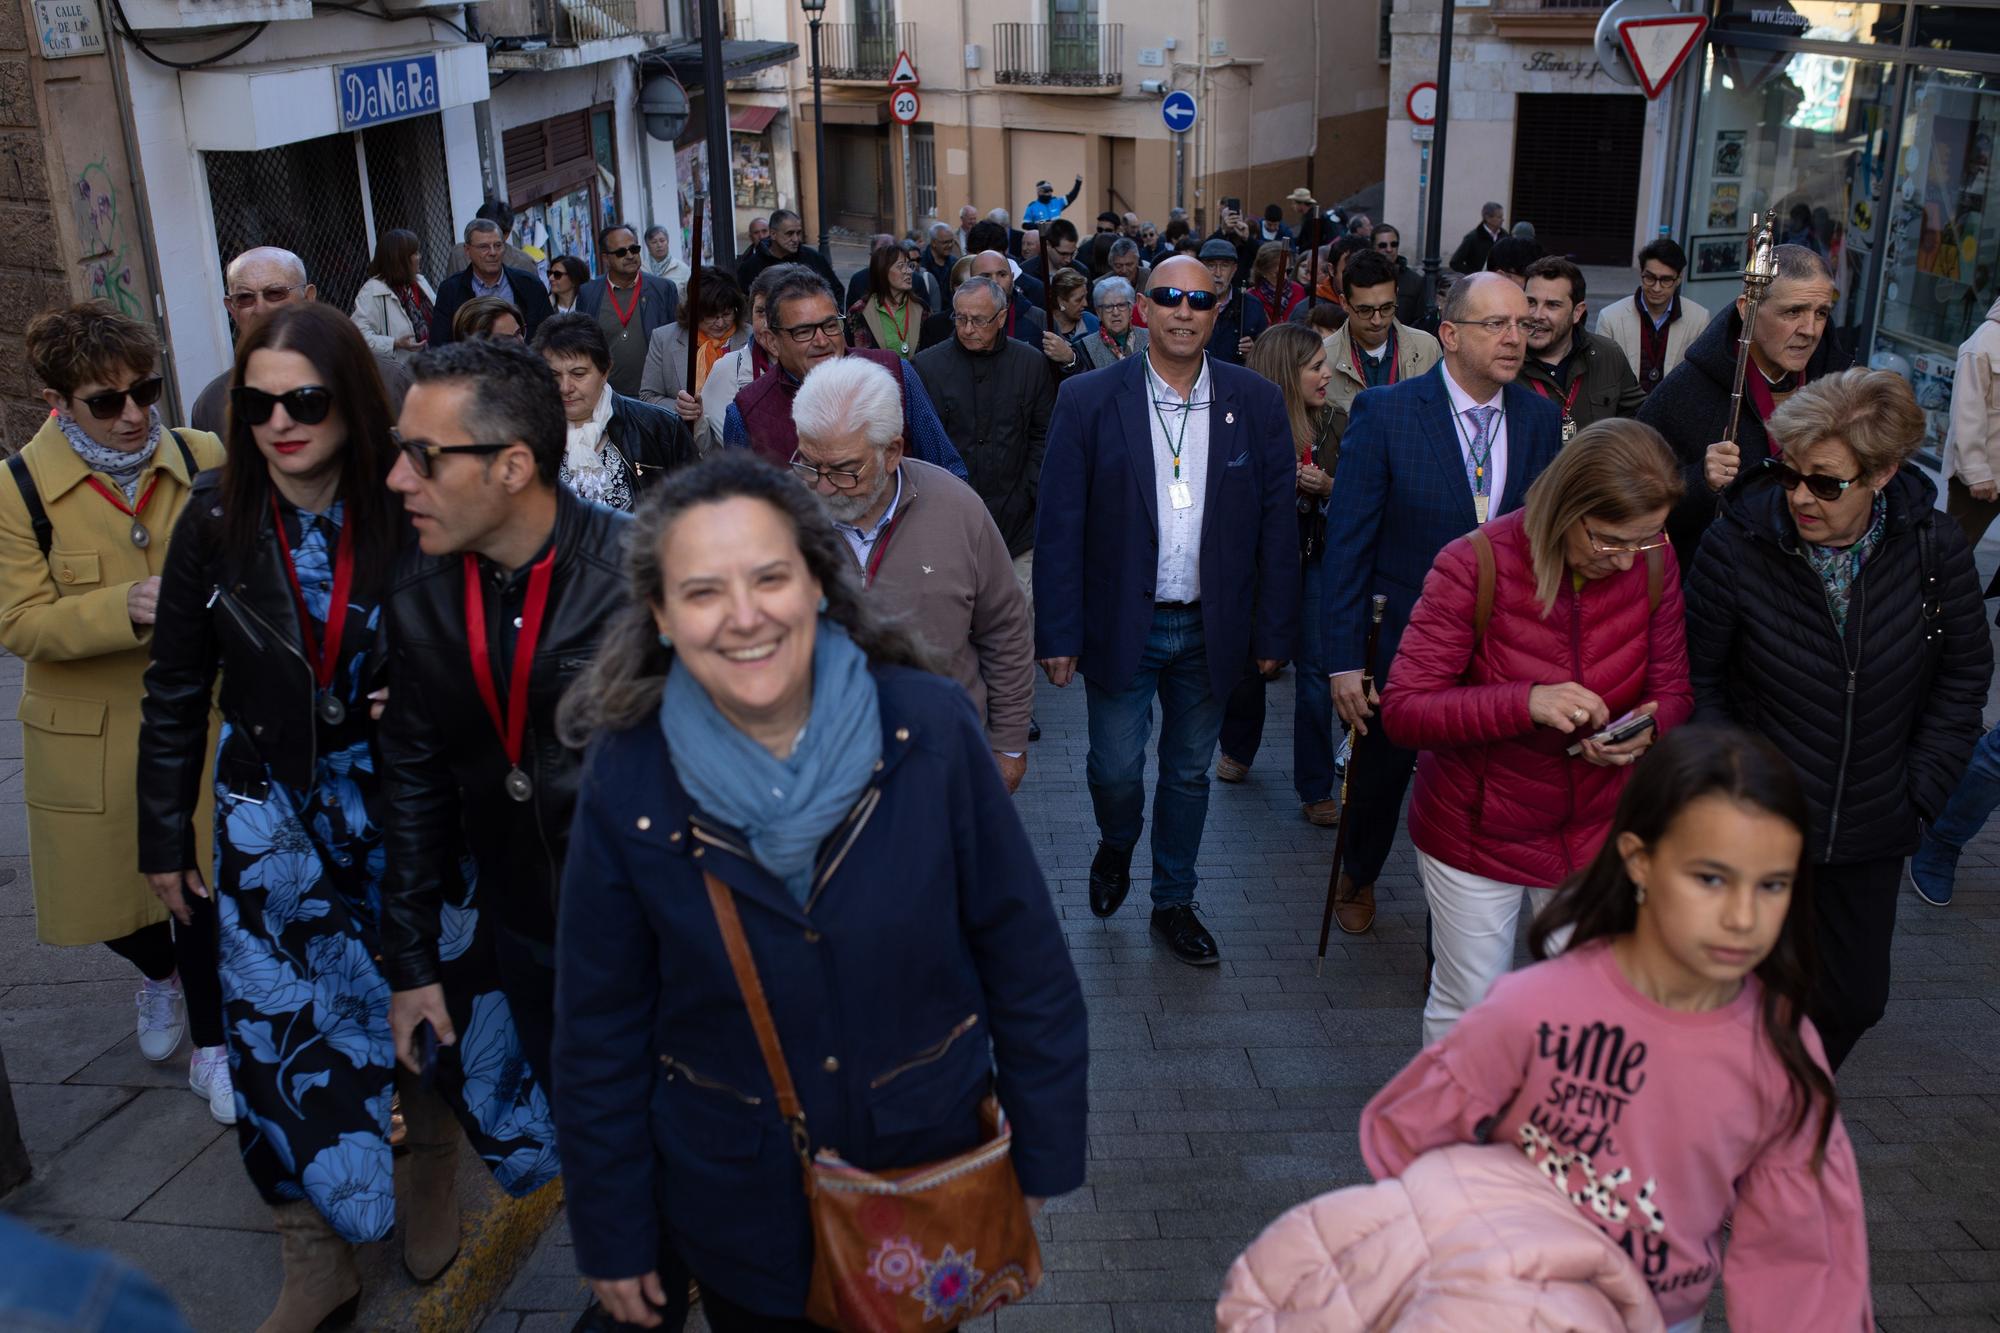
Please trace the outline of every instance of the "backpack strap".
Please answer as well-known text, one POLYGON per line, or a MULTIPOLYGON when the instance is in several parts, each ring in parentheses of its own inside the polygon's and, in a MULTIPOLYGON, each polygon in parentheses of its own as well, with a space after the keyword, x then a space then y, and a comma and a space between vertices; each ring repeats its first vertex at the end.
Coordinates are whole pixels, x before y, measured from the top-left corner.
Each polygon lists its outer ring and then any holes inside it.
POLYGON ((1496 569, 1494 553, 1489 539, 1482 529, 1474 529, 1469 536, 1477 564, 1475 604, 1473 622, 1475 648, 1483 637, 1492 615, 1496 588, 1496 569))
POLYGON ((1662 548, 1654 548, 1645 551, 1647 570, 1647 592, 1649 613, 1657 611, 1662 596, 1664 573, 1664 556, 1662 548))
POLYGON ((51 551, 53 534, 52 525, 24 456, 17 452, 7 460, 7 467, 19 490, 42 556, 46 559, 51 551))

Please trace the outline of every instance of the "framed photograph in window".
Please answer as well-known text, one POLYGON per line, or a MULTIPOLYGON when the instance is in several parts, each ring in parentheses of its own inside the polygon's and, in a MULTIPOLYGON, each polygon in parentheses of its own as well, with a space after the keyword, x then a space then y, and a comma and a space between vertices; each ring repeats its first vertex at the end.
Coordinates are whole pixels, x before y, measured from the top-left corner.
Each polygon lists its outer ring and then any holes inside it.
POLYGON ((1744 270, 1746 238, 1739 233, 1692 237, 1690 263, 1694 276, 1717 277, 1727 275, 1738 275, 1744 270))
POLYGON ((1740 178, 1743 173, 1747 131, 1738 129, 1724 129, 1716 131, 1710 175, 1712 179, 1740 178))

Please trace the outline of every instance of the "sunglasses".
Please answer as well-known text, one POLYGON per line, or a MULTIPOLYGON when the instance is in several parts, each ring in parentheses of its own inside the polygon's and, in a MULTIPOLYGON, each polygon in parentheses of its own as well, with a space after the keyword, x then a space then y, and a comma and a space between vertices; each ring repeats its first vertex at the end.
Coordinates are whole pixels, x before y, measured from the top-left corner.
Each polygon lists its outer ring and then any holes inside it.
POLYGON ((291 420, 300 425, 310 426, 322 423, 332 411, 331 393, 322 386, 303 386, 284 393, 275 395, 247 386, 237 386, 230 394, 236 415, 251 426, 262 425, 270 420, 277 405, 283 404, 291 420))
POLYGON ((1199 313, 1214 309, 1218 301, 1218 294, 1209 290, 1192 290, 1171 286, 1160 286, 1149 289, 1146 295, 1153 304, 1166 308, 1174 308, 1185 302, 1190 310, 1199 313))
POLYGON ((641 245, 635 244, 628 247, 608 249, 604 252, 610 257, 627 258, 634 257, 642 253, 643 249, 641 245))
POLYGON ((89 395, 81 400, 94 419, 102 421, 114 420, 122 415, 128 398, 134 404, 142 408, 150 408, 159 400, 163 387, 163 377, 156 375, 138 381, 125 389, 89 395))
POLYGON ((286 303, 294 292, 302 291, 307 284, 268 287, 260 290, 241 289, 230 292, 226 299, 236 310, 246 311, 253 309, 261 302, 267 305, 277 305, 286 303))
POLYGON ((1823 474, 1803 474, 1776 458, 1766 459, 1765 466, 1783 490, 1790 493, 1803 483, 1813 496, 1825 502, 1837 502, 1847 490, 1858 481, 1859 477, 1844 480, 1823 474))
POLYGON ((427 480, 433 477, 433 461, 438 455, 459 453, 470 454, 493 454, 511 447, 506 443, 473 443, 458 445, 440 445, 421 440, 408 439, 392 428, 390 432, 390 439, 419 477, 427 480))

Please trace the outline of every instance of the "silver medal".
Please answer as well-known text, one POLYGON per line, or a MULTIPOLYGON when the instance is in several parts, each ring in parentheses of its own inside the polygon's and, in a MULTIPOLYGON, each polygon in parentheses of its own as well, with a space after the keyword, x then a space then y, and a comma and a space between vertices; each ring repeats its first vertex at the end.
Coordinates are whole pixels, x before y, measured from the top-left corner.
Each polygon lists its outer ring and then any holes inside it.
POLYGON ((321 720, 330 726, 339 726, 346 720, 347 711, 342 701, 329 691, 320 695, 317 702, 317 713, 321 720))
POLYGON ((150 544, 150 534, 144 523, 135 519, 129 533, 130 539, 135 548, 146 549, 150 544))
POLYGON ((533 784, 528 775, 517 766, 510 770, 505 779, 504 784, 506 793, 513 801, 524 803, 533 797, 533 784))
POLYGON ((1573 418, 1566 416, 1562 420, 1561 437, 1564 444, 1570 442, 1578 432, 1578 424, 1573 418))

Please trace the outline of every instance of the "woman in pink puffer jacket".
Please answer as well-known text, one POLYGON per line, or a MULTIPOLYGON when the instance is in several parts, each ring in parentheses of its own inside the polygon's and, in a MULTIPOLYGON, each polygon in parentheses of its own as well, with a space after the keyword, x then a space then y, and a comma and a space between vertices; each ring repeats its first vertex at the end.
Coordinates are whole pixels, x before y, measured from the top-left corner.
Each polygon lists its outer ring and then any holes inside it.
POLYGON ((1523 510, 1495 519, 1441 551, 1416 604, 1382 696, 1381 722, 1393 743, 1420 752, 1408 822, 1434 927, 1436 962, 1424 1014, 1424 1044, 1437 1042, 1509 967, 1523 890, 1531 891, 1538 911, 1554 886, 1590 861, 1603 837, 1633 764, 1657 735, 1684 721, 1693 710, 1678 572, 1662 526, 1681 490, 1678 465, 1656 431, 1637 422, 1613 419, 1582 430, 1529 488, 1523 510), (1633 709, 1652 712, 1658 727, 1616 746, 1587 738, 1633 709))
POLYGON ((1462 1145, 1436 1149, 1411 1163, 1398 1178, 1324 1194, 1279 1216, 1230 1267, 1217 1308, 1217 1333, 1350 1333, 1392 1329, 1409 1333, 1662 1333, 1659 1307, 1632 1262, 1512 1145, 1462 1145))

